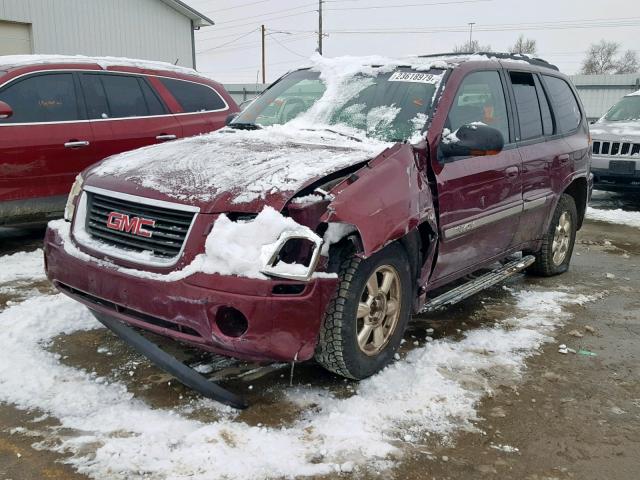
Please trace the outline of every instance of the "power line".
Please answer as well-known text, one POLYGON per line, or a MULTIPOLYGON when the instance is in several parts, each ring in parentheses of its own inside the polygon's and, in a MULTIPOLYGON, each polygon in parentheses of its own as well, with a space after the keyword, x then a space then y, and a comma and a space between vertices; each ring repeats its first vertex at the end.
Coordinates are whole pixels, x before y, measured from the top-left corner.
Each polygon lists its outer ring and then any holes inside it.
POLYGON ((248 36, 256 31, 255 29, 252 30, 243 34, 232 40, 216 46, 212 47, 199 51, 195 52, 198 53, 203 53, 209 51, 218 49, 227 45, 233 44, 234 43, 239 40, 248 36))
POLYGON ((293 54, 303 58, 307 58, 310 56, 308 55, 304 55, 294 51, 286 46, 278 40, 275 36, 271 36, 270 38, 280 45, 283 48, 293 54))
POLYGON ((454 0, 452 1, 447 1, 433 2, 412 4, 390 5, 367 6, 365 7, 353 7, 331 8, 327 8, 326 10, 336 11, 345 10, 361 10, 378 9, 401 8, 420 7, 424 6, 441 5, 467 4, 472 3, 490 2, 494 0, 454 0))
POLYGON ((308 3, 300 6, 283 9, 261 14, 246 16, 220 22, 215 23, 218 25, 224 24, 233 23, 250 19, 258 18, 262 18, 268 16, 275 15, 279 13, 289 12, 303 8, 307 8, 310 7, 315 6, 315 3, 308 3))
MULTIPOLYGON (((316 10, 309 10, 292 14, 279 16, 271 18, 265 19, 264 20, 269 22, 275 20, 297 16, 306 14, 311 13, 316 13, 316 10)), ((216 31, 225 30, 236 28, 249 25, 256 25, 261 22, 256 21, 253 21, 242 24, 234 25, 217 28, 216 31)))

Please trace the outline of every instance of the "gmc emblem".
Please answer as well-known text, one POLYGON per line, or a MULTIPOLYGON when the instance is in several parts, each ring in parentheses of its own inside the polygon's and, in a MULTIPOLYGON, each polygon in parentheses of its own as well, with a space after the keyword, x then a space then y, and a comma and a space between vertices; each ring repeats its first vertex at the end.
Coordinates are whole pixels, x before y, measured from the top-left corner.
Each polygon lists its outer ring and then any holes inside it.
POLYGON ((108 216, 106 224, 107 228, 128 233, 139 236, 148 238, 152 237, 152 232, 143 228, 144 226, 155 227, 155 221, 153 220, 137 217, 130 218, 128 215, 117 212, 110 212, 108 216))

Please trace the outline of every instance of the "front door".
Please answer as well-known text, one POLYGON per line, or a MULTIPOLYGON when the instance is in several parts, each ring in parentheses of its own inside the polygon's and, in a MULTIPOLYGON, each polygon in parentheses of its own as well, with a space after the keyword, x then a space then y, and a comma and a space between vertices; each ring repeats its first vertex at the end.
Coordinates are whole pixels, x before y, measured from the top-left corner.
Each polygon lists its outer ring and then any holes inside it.
POLYGON ((495 155, 440 158, 434 162, 438 192, 438 206, 440 214, 440 243, 437 263, 431 281, 443 280, 474 265, 478 265, 502 254, 512 245, 522 208, 521 158, 510 133, 507 105, 502 77, 498 71, 489 70, 469 73, 460 84, 449 111, 443 136, 455 141, 455 136, 449 136, 462 126, 480 122, 500 130, 505 140, 505 148, 495 155))
POLYGON ((76 174, 98 159, 90 126, 85 119, 80 105, 77 85, 71 72, 56 73, 36 74, 21 78, 0 89, 0 99, 13 107, 13 116, 0 121, 0 202, 7 202, 3 211, 6 216, 30 216, 51 212, 60 213, 76 174), (6 210, 8 204, 12 205, 11 210, 6 210))

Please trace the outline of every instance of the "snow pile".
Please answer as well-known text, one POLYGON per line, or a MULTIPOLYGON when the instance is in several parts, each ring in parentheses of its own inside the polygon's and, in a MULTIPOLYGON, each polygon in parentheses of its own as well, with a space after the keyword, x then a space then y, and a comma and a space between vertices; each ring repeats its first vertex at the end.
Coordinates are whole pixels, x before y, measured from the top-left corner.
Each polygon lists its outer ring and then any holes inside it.
POLYGON ((0 284, 13 282, 32 281, 38 281, 46 279, 46 275, 44 269, 44 257, 42 249, 38 249, 31 252, 19 252, 12 255, 0 256, 0 284))
POLYGON ((627 211, 620 209, 606 210, 589 207, 587 209, 586 218, 590 220, 599 221, 610 223, 626 225, 632 227, 640 228, 640 212, 632 211, 627 211))
POLYGON ((565 292, 524 291, 516 294, 518 314, 493 327, 467 332, 462 341, 438 340, 410 352, 404 361, 393 364, 377 375, 359 384, 357 394, 345 399, 306 386, 289 392, 289 398, 302 405, 316 404, 288 427, 251 427, 227 414, 217 421, 203 422, 184 418, 179 412, 153 409, 131 395, 120 382, 109 383, 86 372, 61 364, 57 355, 46 351, 46 345, 57 335, 99 326, 82 306, 62 296, 34 298, 0 313, 0 400, 14 404, 23 409, 37 409, 58 419, 61 426, 50 431, 58 442, 46 442, 50 447, 70 455, 69 462, 80 472, 96 478, 129 479, 148 477, 206 479, 212 478, 253 479, 330 475, 338 471, 389 466, 402 452, 400 447, 405 442, 422 444, 427 434, 450 435, 460 428, 472 429, 477 418, 477 403, 495 386, 490 382, 498 376, 516 379, 521 375, 526 357, 536 352, 568 314, 562 311, 562 304, 587 302, 590 298, 565 292))
POLYGON ((166 62, 108 56, 100 57, 92 57, 80 55, 6 55, 0 57, 0 69, 26 66, 38 64, 47 64, 62 63, 73 64, 77 63, 84 64, 91 63, 100 65, 103 69, 120 66, 134 67, 142 69, 170 71, 183 74, 200 76, 205 78, 209 78, 190 68, 178 66, 166 62))

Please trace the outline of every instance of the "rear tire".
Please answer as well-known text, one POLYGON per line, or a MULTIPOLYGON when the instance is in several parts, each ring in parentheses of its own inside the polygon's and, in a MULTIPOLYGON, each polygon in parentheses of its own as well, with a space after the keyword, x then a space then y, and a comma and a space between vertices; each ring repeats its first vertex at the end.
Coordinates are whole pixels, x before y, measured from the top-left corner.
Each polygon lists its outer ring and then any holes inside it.
POLYGON ((323 367, 332 372, 351 379, 363 379, 376 373, 389 363, 398 349, 410 316, 412 284, 410 269, 404 248, 397 244, 392 244, 367 259, 362 259, 350 253, 342 259, 339 272, 339 285, 330 303, 321 329, 315 358, 323 367))
POLYGON ((564 194, 560 198, 547 232, 544 236, 541 249, 534 253, 536 260, 528 270, 529 273, 541 276, 554 276, 565 272, 568 270, 574 247, 577 228, 577 211, 574 199, 570 195, 564 194))

